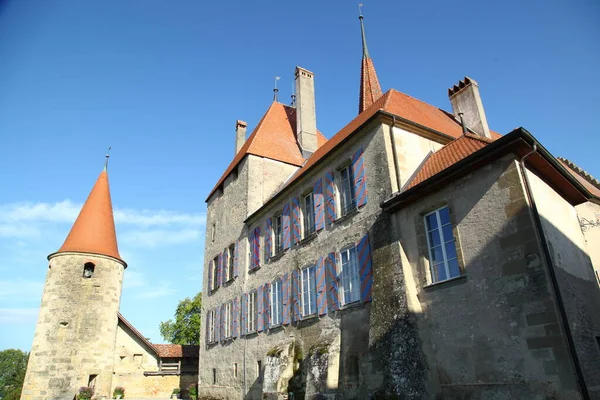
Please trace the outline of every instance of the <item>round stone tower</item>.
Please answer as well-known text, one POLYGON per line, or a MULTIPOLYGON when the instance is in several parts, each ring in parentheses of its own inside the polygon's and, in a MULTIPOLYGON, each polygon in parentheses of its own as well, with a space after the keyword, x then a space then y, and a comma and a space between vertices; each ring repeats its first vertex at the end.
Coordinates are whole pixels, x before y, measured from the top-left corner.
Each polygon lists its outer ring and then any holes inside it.
POLYGON ((110 399, 119 308, 124 270, 127 266, 120 256, 118 251, 107 172, 104 167, 70 232, 61 248, 48 256, 49 264, 41 306, 23 388, 21 399, 65 399, 72 400, 81 386, 93 386, 98 399, 103 395, 110 399))

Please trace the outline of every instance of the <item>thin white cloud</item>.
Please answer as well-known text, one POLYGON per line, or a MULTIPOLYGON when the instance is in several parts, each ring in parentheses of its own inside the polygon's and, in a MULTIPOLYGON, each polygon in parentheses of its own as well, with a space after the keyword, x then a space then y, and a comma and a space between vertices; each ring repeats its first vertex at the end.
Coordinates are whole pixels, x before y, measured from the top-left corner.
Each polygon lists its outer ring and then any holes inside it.
POLYGON ((176 289, 172 288, 169 282, 164 282, 159 284, 151 290, 142 291, 138 293, 136 297, 142 299, 153 299, 168 296, 176 293, 176 289))
POLYGON ((12 301, 16 300, 21 301, 27 301, 33 299, 38 302, 42 295, 44 282, 26 280, 22 278, 4 280, 0 281, 0 299, 4 301, 9 298, 12 301))
POLYGON ((145 286, 146 282, 144 274, 141 273, 134 270, 129 270, 124 274, 123 287, 124 289, 128 289, 145 286))
POLYGON ((0 308, 0 324, 27 324, 36 323, 39 310, 38 308, 0 308))
POLYGON ((6 224, 0 223, 0 237, 4 238, 23 239, 27 239, 36 238, 40 236, 40 230, 34 226, 24 225, 20 223, 14 224, 6 224))
MULTIPOLYGON (((76 204, 68 200, 55 203, 36 203, 26 202, 6 204, 0 204, 0 222, 5 223, 30 222, 48 222, 71 223, 75 220, 83 204, 76 204)), ((205 214, 201 213, 186 213, 164 210, 154 210, 118 209, 113 210, 116 224, 135 225, 145 227, 152 226, 185 225, 200 226, 205 224, 205 214)))
POLYGON ((120 235, 119 238, 120 243, 134 247, 140 247, 149 248, 163 246, 167 246, 183 244, 199 240, 201 233, 199 229, 187 229, 175 230, 155 229, 153 230, 135 230, 127 231, 120 235))

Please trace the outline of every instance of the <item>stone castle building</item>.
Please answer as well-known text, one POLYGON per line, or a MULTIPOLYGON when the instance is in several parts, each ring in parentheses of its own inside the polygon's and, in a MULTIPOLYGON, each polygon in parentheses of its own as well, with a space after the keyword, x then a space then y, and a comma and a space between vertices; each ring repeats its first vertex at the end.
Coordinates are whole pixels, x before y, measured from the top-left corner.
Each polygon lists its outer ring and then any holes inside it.
POLYGON ((207 226, 206 237, 199 381, 201 395, 232 399, 288 398, 517 399, 600 399, 600 293, 597 278, 599 259, 600 184, 569 161, 553 157, 532 134, 521 128, 502 135, 489 128, 477 82, 466 77, 448 90, 452 112, 444 111, 393 89, 383 93, 367 48, 361 16, 363 51, 358 116, 328 140, 317 129, 314 73, 299 67, 295 69, 296 97, 291 106, 274 101, 246 140, 246 122, 237 121, 234 158, 207 197, 207 226))
POLYGON ((124 386, 128 397, 169 396, 174 388, 185 389, 191 383, 197 381, 198 358, 198 346, 164 345, 152 344, 119 313, 119 309, 124 272, 127 265, 119 255, 107 174, 105 166, 64 243, 58 251, 48 256, 49 264, 39 316, 22 391, 22 400, 72 400, 82 386, 94 387, 98 400, 103 396, 110 399, 116 386, 124 386))

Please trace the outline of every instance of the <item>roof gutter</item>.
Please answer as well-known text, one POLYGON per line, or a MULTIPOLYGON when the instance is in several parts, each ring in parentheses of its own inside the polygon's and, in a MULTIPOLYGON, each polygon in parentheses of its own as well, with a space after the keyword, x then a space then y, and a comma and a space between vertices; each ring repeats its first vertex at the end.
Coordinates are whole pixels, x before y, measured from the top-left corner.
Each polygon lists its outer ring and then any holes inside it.
POLYGON ((423 182, 403 192, 395 193, 388 199, 382 202, 380 206, 384 211, 389 212, 394 211, 430 193, 439 189, 439 184, 458 177, 467 172, 472 170, 472 166, 482 163, 485 159, 492 158, 523 142, 530 147, 536 146, 538 150, 537 153, 541 156, 554 168, 573 186, 578 190, 587 198, 595 198, 592 194, 570 173, 524 128, 520 127, 487 145, 482 149, 468 156, 423 182))

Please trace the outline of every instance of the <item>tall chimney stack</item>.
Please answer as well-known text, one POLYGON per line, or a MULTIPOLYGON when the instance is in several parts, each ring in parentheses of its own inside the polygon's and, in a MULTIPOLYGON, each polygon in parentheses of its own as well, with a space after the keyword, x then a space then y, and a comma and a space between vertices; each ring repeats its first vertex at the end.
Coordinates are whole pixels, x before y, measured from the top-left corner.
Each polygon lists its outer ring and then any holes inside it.
POLYGON ((297 139, 301 149, 304 158, 308 158, 308 156, 316 151, 318 146, 317 141, 314 83, 314 74, 307 70, 297 66, 295 72, 296 96, 297 96, 296 103, 297 139))
POLYGON ((489 138, 491 137, 481 98, 479 91, 477 82, 469 77, 466 77, 447 91, 452 107, 454 116, 459 119, 461 113, 464 120, 464 125, 479 135, 489 138))
POLYGON ((245 121, 237 120, 236 123, 236 130, 235 151, 235 156, 238 153, 244 144, 246 140, 246 132, 247 124, 245 121))

